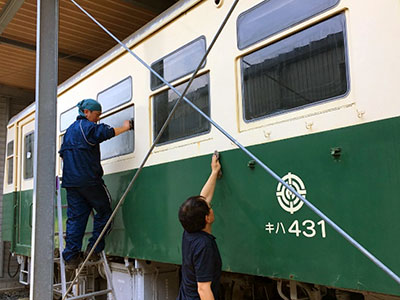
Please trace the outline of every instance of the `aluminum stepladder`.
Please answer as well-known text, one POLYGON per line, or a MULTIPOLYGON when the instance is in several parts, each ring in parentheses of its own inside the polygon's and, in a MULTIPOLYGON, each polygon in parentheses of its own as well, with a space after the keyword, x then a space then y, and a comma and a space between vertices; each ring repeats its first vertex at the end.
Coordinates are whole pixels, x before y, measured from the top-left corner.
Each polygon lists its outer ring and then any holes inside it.
MULTIPOLYGON (((74 283, 75 287, 72 291, 72 293, 69 293, 65 299, 69 300, 86 299, 95 299, 94 296, 106 295, 111 294, 113 298, 108 298, 110 299, 117 300, 114 288, 113 288, 111 272, 106 256, 104 251, 102 251, 100 260, 96 262, 91 262, 87 264, 86 268, 92 267, 98 265, 103 265, 106 278, 107 282, 107 288, 103 290, 86 293, 81 293, 80 289, 81 290, 85 291, 84 283, 80 282, 74 283)), ((59 263, 61 282, 59 283, 55 283, 53 290, 55 294, 58 294, 64 297, 66 293, 67 289, 67 284, 71 284, 73 282, 67 282, 66 278, 66 274, 65 263, 62 257, 62 253, 64 249, 63 242, 64 233, 63 230, 62 213, 61 190, 59 178, 57 176, 56 181, 56 191, 57 197, 56 201, 58 225, 59 249, 60 256, 54 260, 59 263)))

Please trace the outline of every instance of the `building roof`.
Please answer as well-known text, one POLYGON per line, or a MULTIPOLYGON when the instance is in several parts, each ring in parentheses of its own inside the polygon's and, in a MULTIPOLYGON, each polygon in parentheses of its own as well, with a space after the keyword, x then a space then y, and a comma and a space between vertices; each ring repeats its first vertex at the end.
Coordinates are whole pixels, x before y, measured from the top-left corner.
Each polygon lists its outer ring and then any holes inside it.
MULTIPOLYGON (((33 90, 35 89, 36 39, 36 0, 0 0, 0 85, 33 90)), ((69 0, 59 0, 59 38, 58 42, 59 52, 59 66, 58 83, 60 84, 116 45, 115 41, 111 38, 86 16, 69 0)), ((79 0, 77 2, 97 19, 119 39, 123 40, 149 22, 177 1, 176 0, 79 0)))

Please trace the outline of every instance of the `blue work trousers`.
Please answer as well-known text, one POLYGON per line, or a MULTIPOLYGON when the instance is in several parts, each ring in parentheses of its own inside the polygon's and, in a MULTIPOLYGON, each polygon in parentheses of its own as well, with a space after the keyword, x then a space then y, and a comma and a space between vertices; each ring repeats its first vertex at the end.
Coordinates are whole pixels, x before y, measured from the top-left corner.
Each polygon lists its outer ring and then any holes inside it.
MULTIPOLYGON (((63 257, 66 262, 80 254, 82 246, 82 242, 87 224, 88 218, 93 209, 95 210, 92 235, 89 240, 88 249, 93 246, 107 222, 112 213, 111 204, 111 198, 105 185, 99 183, 98 185, 82 187, 70 187, 66 188, 67 192, 67 200, 68 206, 67 211, 66 242, 66 246, 63 252, 63 257)), ((95 249, 95 253, 99 253, 104 249, 105 245, 104 236, 95 249)))

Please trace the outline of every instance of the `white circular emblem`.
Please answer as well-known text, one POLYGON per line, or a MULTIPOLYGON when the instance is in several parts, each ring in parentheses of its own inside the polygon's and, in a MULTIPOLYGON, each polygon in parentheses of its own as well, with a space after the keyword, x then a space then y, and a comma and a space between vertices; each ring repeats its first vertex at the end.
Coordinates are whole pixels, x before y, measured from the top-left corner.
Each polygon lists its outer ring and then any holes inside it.
MULTIPOLYGON (((302 207, 304 203, 294 194, 289 190, 280 182, 278 183, 276 195, 278 200, 278 202, 283 209, 291 214, 297 211, 302 207)), ((305 197, 306 193, 305 185, 301 179, 297 175, 290 173, 281 178, 302 196, 305 197)))

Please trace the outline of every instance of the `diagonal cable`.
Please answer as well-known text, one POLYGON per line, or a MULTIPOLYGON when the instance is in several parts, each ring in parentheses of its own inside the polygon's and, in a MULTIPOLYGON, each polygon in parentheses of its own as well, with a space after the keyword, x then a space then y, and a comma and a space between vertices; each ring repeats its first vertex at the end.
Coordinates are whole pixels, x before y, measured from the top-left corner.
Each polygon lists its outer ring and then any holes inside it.
MULTIPOLYGON (((400 277, 397 275, 364 247, 355 240, 347 233, 327 216, 310 202, 296 191, 295 189, 283 180, 273 171, 235 139, 227 132, 189 100, 167 81, 155 71, 145 62, 123 43, 80 6, 73 0, 70 0, 81 10, 116 41, 152 73, 157 77, 194 109, 219 130, 223 134, 258 164, 274 178, 294 194, 301 200, 315 213, 323 219, 336 231, 363 254, 400 285, 400 277)), ((130 190, 132 184, 130 184, 120 201, 120 202, 124 200, 128 191, 130 190)), ((238 0, 235 0, 233 7, 237 4, 238 0)), ((136 179, 136 174, 132 181, 136 179)))
MULTIPOLYGON (((159 132, 153 143, 135 174, 118 203, 114 209, 112 214, 103 229, 95 243, 92 247, 89 253, 76 274, 74 279, 71 283, 67 290, 66 295, 71 290, 73 285, 98 244, 104 235, 115 216, 120 207, 123 203, 128 193, 131 189, 136 180, 156 145, 170 122, 179 104, 184 97, 191 85, 201 67, 205 61, 207 57, 214 45, 227 22, 239 0, 235 0, 235 1, 223 21, 209 46, 206 52, 192 75, 183 92, 178 94, 179 98, 174 105, 168 117, 159 132)), ((88 15, 74 0, 70 0, 79 7, 84 13, 88 15)), ((100 25, 94 18, 89 15, 91 19, 100 25)), ((125 49, 129 50, 131 52, 129 48, 128 48, 123 44, 125 49)), ((100 26, 104 29, 106 28, 100 26)), ((112 34, 107 31, 107 33, 112 34)), ((165 81, 162 77, 161 79, 165 81)), ((63 300, 67 298, 64 297, 63 300)))

